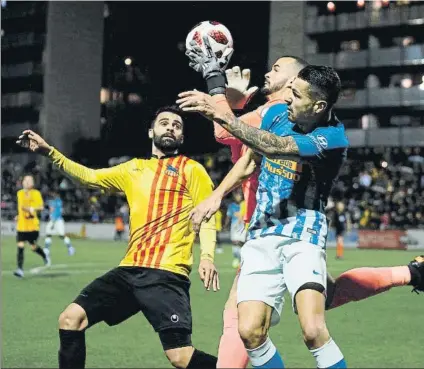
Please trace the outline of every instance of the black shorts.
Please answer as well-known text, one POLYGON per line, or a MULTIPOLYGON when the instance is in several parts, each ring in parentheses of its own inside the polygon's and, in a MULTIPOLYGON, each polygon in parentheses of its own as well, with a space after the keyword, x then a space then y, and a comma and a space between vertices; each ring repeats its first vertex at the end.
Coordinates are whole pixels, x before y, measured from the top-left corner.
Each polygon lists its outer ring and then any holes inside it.
POLYGON ((35 244, 38 239, 39 235, 39 231, 23 232, 18 231, 17 233, 16 240, 18 242, 27 242, 31 244, 35 244))
POLYGON ((192 334, 192 318, 189 293, 190 281, 187 277, 167 271, 157 269, 138 267, 117 267, 98 278, 84 288, 74 302, 82 307, 87 314, 89 327, 104 320, 111 327, 122 322, 141 311, 155 330, 159 332, 170 329, 184 330, 188 334, 192 334))
POLYGON ((336 228, 335 231, 337 237, 339 236, 343 236, 345 232, 345 229, 343 228, 336 228))

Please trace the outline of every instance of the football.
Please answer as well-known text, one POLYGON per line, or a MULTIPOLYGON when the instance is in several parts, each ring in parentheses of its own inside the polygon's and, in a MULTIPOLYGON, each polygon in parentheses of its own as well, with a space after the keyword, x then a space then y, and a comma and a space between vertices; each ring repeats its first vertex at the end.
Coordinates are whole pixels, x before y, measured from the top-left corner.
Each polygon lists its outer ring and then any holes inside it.
POLYGON ((231 34, 227 27, 220 23, 216 21, 202 21, 192 28, 188 35, 186 39, 186 48, 191 49, 190 42, 194 40, 202 49, 205 53, 206 51, 205 46, 203 41, 203 37, 207 36, 212 49, 216 57, 220 58, 227 47, 233 47, 233 39, 231 34))

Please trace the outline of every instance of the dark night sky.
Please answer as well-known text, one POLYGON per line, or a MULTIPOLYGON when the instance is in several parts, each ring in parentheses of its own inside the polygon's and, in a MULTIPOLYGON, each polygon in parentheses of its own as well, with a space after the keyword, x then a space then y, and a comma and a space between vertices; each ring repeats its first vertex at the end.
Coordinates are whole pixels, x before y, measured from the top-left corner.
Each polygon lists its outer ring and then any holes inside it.
MULTIPOLYGON (((159 2, 119 2, 109 3, 110 15, 105 21, 105 31, 103 84, 107 85, 108 71, 119 68, 126 56, 131 56, 141 68, 148 67, 151 83, 151 97, 146 107, 122 112, 119 121, 119 125, 115 123, 107 132, 104 142, 113 155, 142 155, 149 151, 151 145, 147 138, 148 117, 160 106, 170 104, 175 101, 178 92, 194 88, 204 90, 204 83, 201 77, 188 66, 188 59, 178 47, 178 42, 184 42, 187 34, 194 25, 203 20, 216 20, 226 25, 233 35, 235 52, 230 65, 239 65, 244 68, 251 68, 253 76, 253 83, 261 85, 267 69, 269 2, 159 2)), ((195 154, 216 150, 219 146, 214 142, 211 124, 198 115, 190 115, 186 121, 186 138, 185 153, 195 154)))

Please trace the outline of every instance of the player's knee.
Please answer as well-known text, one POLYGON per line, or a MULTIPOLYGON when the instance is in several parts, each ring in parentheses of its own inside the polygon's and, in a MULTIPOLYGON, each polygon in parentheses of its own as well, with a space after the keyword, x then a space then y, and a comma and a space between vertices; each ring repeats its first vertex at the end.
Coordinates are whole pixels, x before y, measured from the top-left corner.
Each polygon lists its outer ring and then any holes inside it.
POLYGON ((59 328, 66 330, 82 330, 88 327, 88 321, 86 313, 84 309, 80 306, 74 303, 72 303, 60 314, 59 319, 59 328))
POLYGON ((35 244, 30 244, 30 246, 33 252, 34 251, 37 249, 37 245, 35 244))
POLYGON ((17 245, 18 248, 24 248, 24 242, 18 242, 17 245))
POLYGON ((186 347, 174 348, 175 349, 166 350, 165 353, 172 366, 176 368, 180 368, 182 369, 187 368, 188 364, 189 364, 194 351, 194 349, 191 345, 186 347))
POLYGON ((321 336, 326 334, 327 330, 325 323, 323 322, 319 319, 310 319, 302 324, 302 329, 304 341, 307 345, 308 346, 314 346, 315 342, 320 339, 321 336))
POLYGON ((244 344, 247 349, 253 349, 258 347, 265 342, 268 335, 268 329, 264 326, 251 321, 240 321, 239 319, 239 324, 238 328, 239 334, 244 344))

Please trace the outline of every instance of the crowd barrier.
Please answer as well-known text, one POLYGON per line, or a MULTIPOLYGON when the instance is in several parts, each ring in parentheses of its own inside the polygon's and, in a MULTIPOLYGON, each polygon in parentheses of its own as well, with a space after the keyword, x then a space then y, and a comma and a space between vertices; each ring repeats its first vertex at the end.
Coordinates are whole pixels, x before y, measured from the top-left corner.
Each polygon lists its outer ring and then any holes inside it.
MULTIPOLYGON (((416 229, 406 231, 396 230, 353 230, 345 233, 344 238, 344 244, 345 248, 375 249, 394 249, 401 250, 424 249, 424 230, 416 229)), ((77 222, 66 222, 66 232, 69 237, 76 239, 113 240, 115 232, 114 224, 96 224, 77 222)), ((9 221, 1 221, 1 236, 14 236, 16 233, 15 222, 9 221)), ((330 230, 327 240, 327 247, 332 248, 336 246, 336 238, 334 230, 330 230)), ((230 242, 230 236, 229 232, 220 232, 219 237, 220 241, 225 242, 230 242)), ((46 223, 42 222, 40 229, 40 237, 45 236, 46 223)), ((125 232, 124 239, 128 239, 128 232, 125 232)))

